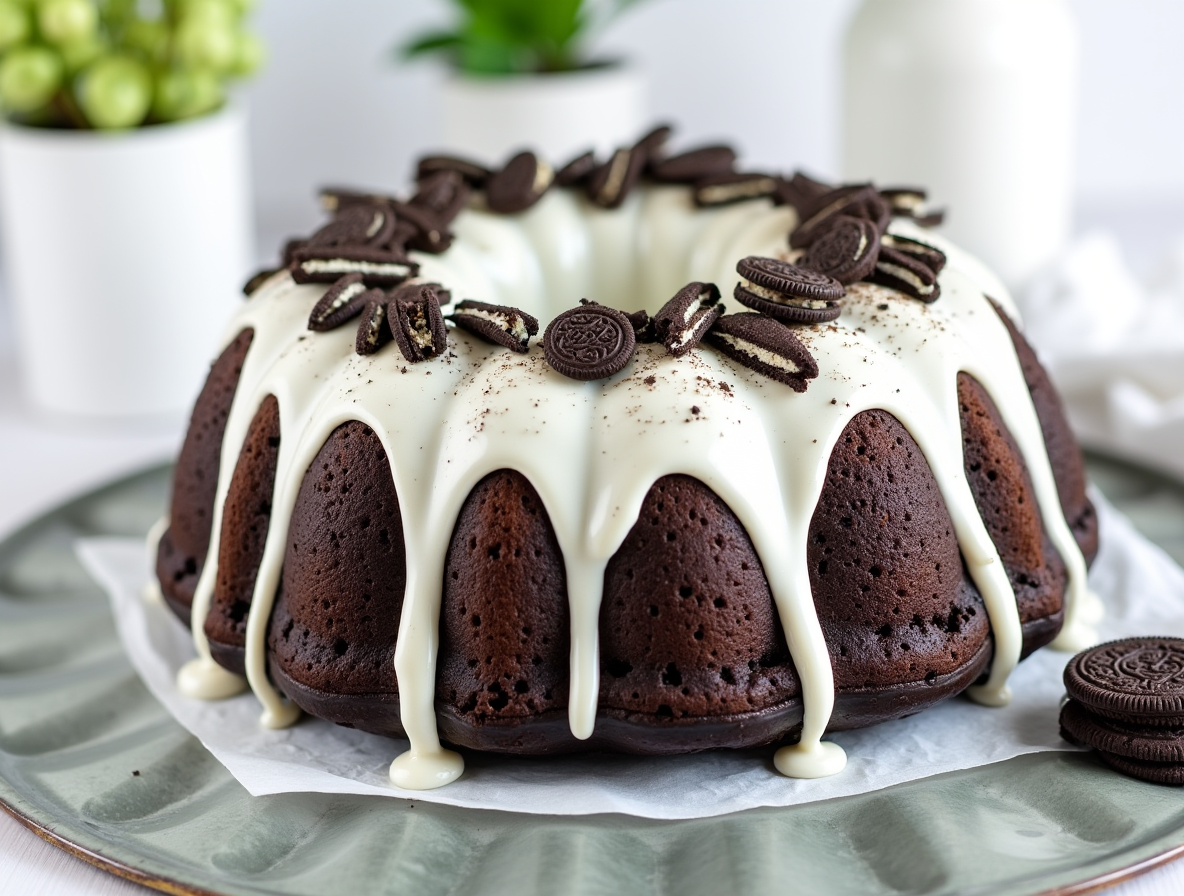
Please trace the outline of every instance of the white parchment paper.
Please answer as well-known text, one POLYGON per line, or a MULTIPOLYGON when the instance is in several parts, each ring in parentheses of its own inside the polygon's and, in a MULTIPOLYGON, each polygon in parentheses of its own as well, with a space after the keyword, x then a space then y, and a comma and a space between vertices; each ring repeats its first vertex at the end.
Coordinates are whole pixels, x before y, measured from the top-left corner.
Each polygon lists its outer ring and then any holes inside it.
MULTIPOLYGON (((214 703, 182 697, 174 685, 177 668, 194 655, 189 635, 161 601, 144 598, 151 567, 144 544, 137 539, 97 538, 81 540, 76 548, 83 563, 110 596, 119 634, 134 667, 154 695, 254 795, 295 792, 370 794, 466 807, 551 815, 618 813, 661 819, 708 817, 760 806, 784 806, 861 793, 936 774, 991 763, 1031 752, 1073 749, 1059 738, 1057 720, 1066 655, 1045 649, 1021 664, 1010 682, 1015 699, 1004 709, 986 708, 959 697, 914 717, 832 736, 848 753, 848 765, 840 775, 818 780, 793 780, 777 775, 772 766, 772 748, 647 758, 600 754, 539 759, 491 756, 467 752, 465 774, 450 786, 427 792, 400 791, 386 776, 390 761, 407 746, 406 741, 387 739, 308 718, 284 731, 265 730, 258 723, 260 707, 250 694, 214 703)), ((1102 550, 1091 574, 1091 584, 1107 605, 1103 639, 1139 634, 1184 635, 1184 572, 1164 553, 1137 534, 1126 520, 1095 494, 1102 525, 1102 550)))

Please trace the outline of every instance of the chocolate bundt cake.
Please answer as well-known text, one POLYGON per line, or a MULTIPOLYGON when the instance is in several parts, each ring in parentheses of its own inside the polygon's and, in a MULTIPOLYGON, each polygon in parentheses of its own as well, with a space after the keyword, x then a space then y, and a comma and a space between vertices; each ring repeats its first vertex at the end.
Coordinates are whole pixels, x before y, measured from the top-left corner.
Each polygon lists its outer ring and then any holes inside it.
POLYGON ((312 238, 289 243, 282 268, 254 279, 196 406, 175 473, 172 509, 157 552, 157 576, 170 607, 192 627, 199 656, 180 673, 185 692, 209 699, 252 688, 271 727, 292 723, 301 712, 411 743, 390 769, 397 785, 436 787, 461 774, 461 757, 440 744, 520 755, 603 749, 655 755, 778 743, 777 768, 807 778, 841 770, 844 753, 822 734, 910 715, 965 690, 984 703, 1003 703, 1014 664, 1056 638, 1073 647, 1090 638, 1086 565, 1098 543, 1079 452, 1047 376, 1017 329, 1006 290, 977 263, 921 226, 935 223, 914 192, 733 171, 734 153, 718 148, 664 156, 662 129, 600 162, 585 156, 556 172, 527 152, 495 171, 448 156, 424 159, 410 200, 328 190, 332 220, 312 238))

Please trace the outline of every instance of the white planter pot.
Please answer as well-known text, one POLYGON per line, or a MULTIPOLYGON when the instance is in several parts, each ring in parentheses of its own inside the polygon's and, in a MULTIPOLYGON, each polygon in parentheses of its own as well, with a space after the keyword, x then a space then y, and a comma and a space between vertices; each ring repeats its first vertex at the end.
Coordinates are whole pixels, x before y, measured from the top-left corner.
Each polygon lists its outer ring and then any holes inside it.
POLYGON ((645 81, 638 71, 626 66, 607 66, 574 72, 520 76, 496 76, 482 77, 452 75, 442 86, 442 135, 444 147, 490 164, 502 162, 514 151, 529 147, 556 166, 591 148, 604 155, 637 139, 649 123, 645 81))
POLYGON ((3 265, 16 324, 24 390, 32 405, 44 411, 100 417, 169 415, 183 411, 193 399, 208 368, 211 349, 241 296, 240 288, 253 260, 245 111, 234 105, 202 120, 115 133, 49 130, 0 125, 0 222, 3 228, 3 265))

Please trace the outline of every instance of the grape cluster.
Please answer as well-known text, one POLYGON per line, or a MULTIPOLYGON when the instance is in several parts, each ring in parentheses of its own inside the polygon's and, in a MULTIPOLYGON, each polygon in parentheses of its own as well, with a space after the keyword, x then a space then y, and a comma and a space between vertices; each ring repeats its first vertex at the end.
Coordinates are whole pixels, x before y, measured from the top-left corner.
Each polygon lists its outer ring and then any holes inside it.
POLYGON ((212 111, 223 104, 227 83, 254 73, 263 60, 263 46, 257 37, 244 29, 244 19, 254 0, 0 0, 0 108, 8 118, 35 126, 116 129, 192 118, 212 111))

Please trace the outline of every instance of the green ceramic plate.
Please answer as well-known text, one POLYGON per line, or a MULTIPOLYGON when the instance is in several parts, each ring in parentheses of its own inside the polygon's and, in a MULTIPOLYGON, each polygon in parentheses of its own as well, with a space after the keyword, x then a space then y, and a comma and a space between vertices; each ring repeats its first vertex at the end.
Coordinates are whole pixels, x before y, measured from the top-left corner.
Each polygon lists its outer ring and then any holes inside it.
MULTIPOLYGON (((1108 772, 1087 754, 1038 754, 858 796, 784 809, 763 809, 698 821, 661 822, 618 816, 544 818, 339 795, 287 795, 253 798, 154 701, 123 658, 104 596, 73 558, 72 541, 81 534, 141 534, 161 512, 169 472, 162 467, 114 484, 52 512, 0 544, 0 803, 49 841, 121 875, 173 893, 260 894, 474 894, 485 893, 680 894, 820 892, 863 894, 1016 894, 1081 892, 1129 876, 1184 852, 1184 804, 1178 790, 1148 785, 1108 772)), ((1096 483, 1149 535, 1184 559, 1184 487, 1116 462, 1095 459, 1090 466, 1096 483)))

